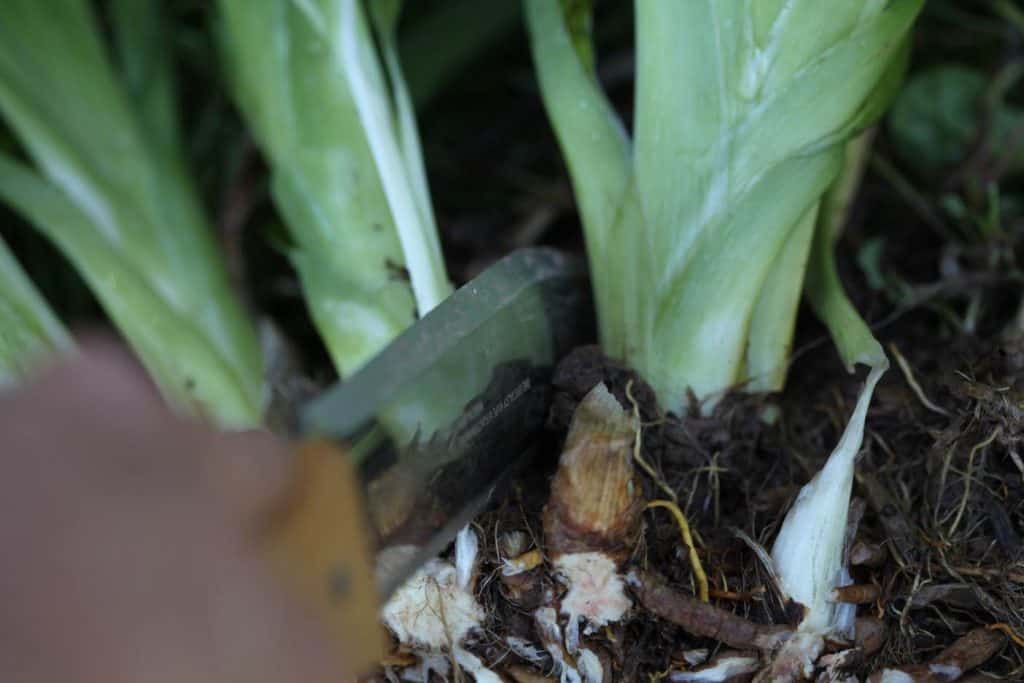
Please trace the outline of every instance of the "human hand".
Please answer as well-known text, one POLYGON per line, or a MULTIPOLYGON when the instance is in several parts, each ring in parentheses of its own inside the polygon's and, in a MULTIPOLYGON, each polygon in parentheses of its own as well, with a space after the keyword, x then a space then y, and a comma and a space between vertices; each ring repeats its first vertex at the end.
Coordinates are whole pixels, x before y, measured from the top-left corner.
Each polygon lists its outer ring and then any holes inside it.
POLYGON ((266 433, 221 434, 171 414, 141 372, 123 352, 108 346, 95 348, 43 374, 36 382, 16 393, 0 396, 0 673, 11 683, 148 681, 154 683, 203 683, 346 680, 319 624, 295 603, 272 575, 256 542, 259 523, 287 484, 284 448, 266 433))

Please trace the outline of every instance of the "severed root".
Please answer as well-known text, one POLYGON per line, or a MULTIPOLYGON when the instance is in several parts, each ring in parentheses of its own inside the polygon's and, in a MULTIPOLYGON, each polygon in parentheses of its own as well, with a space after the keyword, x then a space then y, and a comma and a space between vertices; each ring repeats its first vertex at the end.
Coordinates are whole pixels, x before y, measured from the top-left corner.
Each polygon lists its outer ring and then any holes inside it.
POLYGON ((397 590, 381 611, 381 619, 403 646, 417 655, 419 664, 406 670, 403 676, 405 680, 430 681, 432 671, 446 675, 450 661, 473 674, 479 683, 500 683, 500 678, 485 667, 479 659, 463 648, 464 641, 473 633, 481 629, 485 615, 473 592, 478 551, 478 539, 471 527, 466 527, 457 535, 455 564, 437 558, 429 561, 397 590))
POLYGON ((1006 637, 999 631, 981 627, 968 632, 939 654, 928 664, 885 669, 875 672, 867 679, 869 683, 947 683, 959 680, 967 672, 979 666, 997 653, 1006 642, 1006 637))
POLYGON ((870 604, 878 600, 881 594, 880 588, 873 584, 849 584, 851 585, 838 586, 832 590, 831 600, 836 603, 857 604, 870 604))
POLYGON ((605 683, 604 670, 599 658, 595 652, 578 645, 572 651, 562 643, 570 643, 570 636, 563 637, 554 608, 542 607, 534 612, 535 623, 545 647, 554 662, 559 673, 559 683, 605 683))
POLYGON ((754 649, 766 652, 774 650, 793 635, 793 630, 788 627, 758 624, 695 598, 668 585, 664 578, 652 572, 634 570, 627 576, 627 581, 641 604, 650 612, 681 627, 693 635, 713 638, 737 649, 754 649))

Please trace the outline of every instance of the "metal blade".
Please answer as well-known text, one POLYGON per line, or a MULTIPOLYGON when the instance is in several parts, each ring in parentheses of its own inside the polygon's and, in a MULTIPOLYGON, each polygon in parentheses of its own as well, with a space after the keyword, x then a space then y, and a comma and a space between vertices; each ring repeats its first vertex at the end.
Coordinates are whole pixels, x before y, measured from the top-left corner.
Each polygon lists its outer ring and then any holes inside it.
POLYGON ((543 427, 550 398, 550 379, 554 363, 570 349, 593 338, 593 316, 580 263, 552 249, 525 249, 506 257, 464 286, 397 339, 355 376, 307 404, 300 417, 303 431, 347 440, 363 474, 370 516, 382 541, 382 593, 385 597, 424 560, 440 551, 486 502, 499 483, 522 461, 543 427))

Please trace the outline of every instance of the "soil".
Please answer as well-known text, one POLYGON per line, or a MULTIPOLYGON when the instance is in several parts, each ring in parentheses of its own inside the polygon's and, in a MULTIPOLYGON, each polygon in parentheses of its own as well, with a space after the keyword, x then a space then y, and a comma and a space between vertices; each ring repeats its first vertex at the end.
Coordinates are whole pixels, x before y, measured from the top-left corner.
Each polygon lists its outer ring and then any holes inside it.
MULTIPOLYGON (((865 505, 856 540, 882 549, 882 565, 853 567, 855 582, 877 587, 878 596, 857 613, 880 620, 886 629, 881 647, 851 670, 860 676, 887 666, 925 663, 974 627, 1000 625, 1012 632, 1024 634, 1024 555, 1019 530, 1024 528, 1022 493, 1020 396, 1012 385, 1016 375, 1004 344, 973 339, 951 347, 913 343, 911 326, 898 340, 921 393, 916 392, 898 367, 888 372, 872 405, 854 493, 865 505)), ((650 390, 626 368, 604 358, 596 348, 582 348, 563 361, 555 377, 556 396, 548 425, 556 436, 564 435, 575 403, 598 381, 604 381, 625 407, 630 405, 624 390, 630 380, 645 426, 642 439, 645 457, 675 492, 695 534, 714 604, 761 624, 793 624, 793 613, 779 600, 759 558, 737 531, 767 548, 796 491, 823 465, 853 407, 859 382, 841 369, 831 349, 823 346, 796 365, 787 391, 777 398, 732 394, 708 417, 660 415, 650 390), (782 408, 774 425, 761 419, 770 404, 782 408)), ((479 597, 488 612, 487 637, 475 645, 487 661, 523 664, 504 642, 510 634, 538 643, 531 616, 546 588, 559 586, 550 573, 532 576, 533 587, 511 589, 499 576, 503 552, 494 540, 519 531, 544 552, 541 515, 559 451, 552 447, 548 457, 499 504, 475 522, 485 544, 479 597)), ((587 642, 608 654, 617 681, 643 680, 681 666, 686 651, 708 648, 713 654, 724 646, 713 639, 697 637, 638 608, 623 625, 587 642)), ((647 512, 644 532, 628 563, 658 571, 682 591, 693 593, 692 571, 672 518, 647 512)), ((1023 650, 1010 644, 981 666, 985 672, 1010 680, 1024 676, 1023 650)), ((640 473, 648 501, 666 496, 651 478, 640 473)))

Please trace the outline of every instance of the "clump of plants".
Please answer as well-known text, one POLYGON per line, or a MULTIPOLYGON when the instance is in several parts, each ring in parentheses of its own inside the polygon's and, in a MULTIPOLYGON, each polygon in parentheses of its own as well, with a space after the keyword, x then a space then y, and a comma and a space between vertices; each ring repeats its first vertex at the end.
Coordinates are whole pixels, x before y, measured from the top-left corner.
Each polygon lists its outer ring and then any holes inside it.
MULTIPOLYGON (((430 100, 441 123, 465 102, 446 104, 441 84, 480 76, 471 60, 522 16, 531 71, 521 63, 510 82, 530 73, 540 103, 529 124, 554 130, 552 150, 528 136, 507 141, 566 168, 582 231, 596 310, 599 346, 574 351, 554 372, 548 452, 509 495, 459 534, 451 556, 428 562, 381 611, 395 648, 381 668, 389 680, 435 680, 468 672, 481 681, 784 680, 956 680, 1019 640, 1022 508, 1009 502, 1024 489, 998 474, 1017 470, 1024 319, 1014 228, 1023 204, 1006 177, 1023 169, 1020 56, 993 77, 966 65, 935 63, 904 81, 924 0, 636 0, 632 4, 631 97, 608 96, 598 48, 602 16, 624 23, 629 6, 578 0, 404 3, 400 0, 221 0, 189 17, 186 41, 175 4, 155 0, 4 0, 0 5, 0 112, 11 139, 0 138, 0 199, 64 254, 175 409, 230 429, 265 425, 279 353, 257 334, 268 314, 230 278, 193 159, 175 76, 177 58, 200 33, 210 50, 209 76, 236 110, 235 134, 253 142, 260 211, 282 230, 256 236, 257 249, 277 251, 326 353, 319 374, 347 379, 452 292, 453 258, 446 260, 430 187, 445 191, 470 179, 428 179, 430 145, 422 145, 416 104, 430 100), (906 357, 894 345, 888 355, 843 289, 835 253, 869 168, 887 181, 885 194, 942 240, 936 284, 916 287, 890 266, 919 260, 910 248, 882 235, 843 257, 899 317, 925 307, 970 338, 1007 299, 1017 315, 997 326, 998 362, 944 337, 956 359, 924 356, 919 330, 906 357), (777 400, 791 374, 800 301, 806 301, 837 349, 777 400), (833 366, 851 373, 866 366, 856 392, 833 366), (1010 558, 998 576, 984 563, 998 552, 1010 558), (893 358, 898 380, 874 395, 893 358), (917 626, 912 613, 927 608, 941 616, 917 626)), ((73 339, 10 249, 0 241, 0 391, 15 388, 54 355, 74 353, 73 339)), ((383 419, 396 436, 416 435, 418 411, 452 408, 449 397, 423 396, 414 410, 383 419)), ((1018 33, 1024 26, 1011 3, 995 2, 993 12, 1018 33)), ((930 4, 935 16, 962 17, 951 0, 930 4)), ((392 519, 410 512, 388 499, 381 506, 392 519)), ((533 169, 508 169, 521 182, 533 169)))

